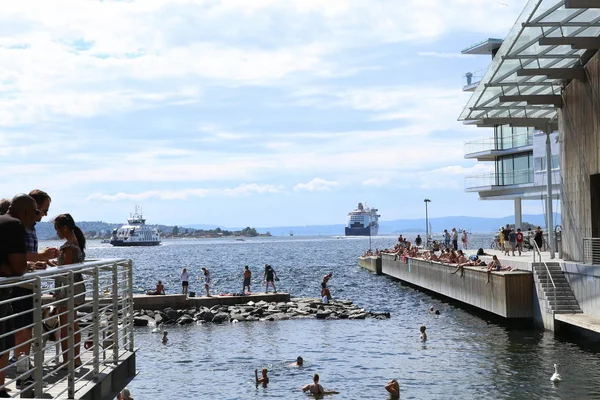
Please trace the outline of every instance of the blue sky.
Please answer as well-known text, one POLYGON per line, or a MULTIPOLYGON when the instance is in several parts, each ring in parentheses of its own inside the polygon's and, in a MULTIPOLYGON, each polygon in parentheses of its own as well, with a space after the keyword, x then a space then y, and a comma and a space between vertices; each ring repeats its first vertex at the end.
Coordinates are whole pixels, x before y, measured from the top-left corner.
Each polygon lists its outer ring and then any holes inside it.
MULTIPOLYGON (((49 2, 27 1, 5 3, 0 18, 0 129, 1 196, 7 197, 36 188, 47 190, 54 199, 50 215, 70 211, 77 220, 123 221, 138 203, 150 222, 169 224, 203 223, 227 226, 266 226, 345 223, 347 212, 360 201, 380 209, 382 220, 424 217, 423 198, 430 198, 430 216, 506 216, 513 212, 512 201, 479 201, 477 195, 465 192, 464 176, 490 172, 491 165, 464 159, 464 142, 491 136, 491 131, 463 126, 456 119, 470 95, 461 92, 463 73, 485 68, 491 60, 485 56, 461 56, 459 50, 489 37, 504 37, 514 22, 526 1, 450 0, 356 1, 320 0, 159 0, 105 1, 60 0, 49 2)), ((523 213, 542 213, 541 201, 523 202, 523 213)))

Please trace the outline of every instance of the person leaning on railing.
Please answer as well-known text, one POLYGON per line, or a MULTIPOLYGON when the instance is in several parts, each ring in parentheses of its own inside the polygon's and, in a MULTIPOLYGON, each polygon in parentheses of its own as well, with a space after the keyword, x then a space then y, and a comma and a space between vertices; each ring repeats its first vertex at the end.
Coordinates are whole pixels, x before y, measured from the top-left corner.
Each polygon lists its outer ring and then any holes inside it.
MULTIPOLYGON (((84 262, 85 256, 85 248, 86 240, 80 228, 75 225, 75 221, 70 214, 61 214, 54 218, 54 226, 57 234, 60 239, 66 239, 65 243, 60 247, 57 262, 58 265, 66 265, 80 263, 84 262)), ((61 328, 60 337, 66 339, 61 340, 61 346, 63 354, 63 364, 68 363, 68 343, 67 339, 68 333, 68 316, 65 312, 67 309, 66 300, 67 302, 66 290, 60 289, 55 294, 56 299, 64 299, 58 310, 61 328)), ((81 273, 74 273, 75 307, 82 305, 85 301, 85 287, 81 273)), ((79 326, 76 320, 77 314, 75 310, 75 319, 73 328, 75 333, 74 338, 74 360, 76 366, 81 366, 81 361, 79 357, 80 351, 81 334, 79 330, 79 326)), ((66 278, 56 278, 55 286, 59 287, 66 284, 66 278)))
MULTIPOLYGON (((0 277, 10 277, 21 276, 27 271, 26 246, 25 239, 26 229, 32 229, 36 220, 38 211, 35 200, 28 195, 20 194, 13 198, 7 214, 0 216, 0 277)), ((4 387, 6 372, 2 370, 8 365, 9 349, 14 346, 14 335, 8 335, 0 337, 0 398, 6 398, 10 397, 4 387)), ((12 308, 8 301, 11 295, 11 290, 2 288, 0 292, 0 320, 12 314, 12 308)), ((12 320, 5 320, 0 322, 0 335, 12 331, 12 320)))

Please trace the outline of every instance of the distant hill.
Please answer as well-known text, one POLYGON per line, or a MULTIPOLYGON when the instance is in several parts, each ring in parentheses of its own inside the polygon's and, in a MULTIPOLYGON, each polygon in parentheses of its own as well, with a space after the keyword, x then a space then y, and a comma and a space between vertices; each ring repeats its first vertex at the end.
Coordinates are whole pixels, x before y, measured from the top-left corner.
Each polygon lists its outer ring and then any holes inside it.
MULTIPOLYGON (((438 233, 446 229, 456 228, 465 229, 470 232, 495 232, 501 226, 514 223, 514 216, 505 216, 507 217, 495 218, 471 217, 462 216, 431 218, 429 220, 433 232, 438 233)), ((336 224, 332 225, 279 226, 255 228, 258 232, 263 233, 269 232, 274 236, 287 236, 291 231, 295 235, 344 235, 344 224, 336 224)), ((401 219, 389 221, 380 221, 380 227, 379 234, 391 234, 413 232, 425 232, 425 218, 418 219, 401 219)), ((543 214, 536 215, 530 214, 523 214, 523 221, 535 225, 545 227, 545 218, 543 214)), ((185 226, 197 229, 206 226, 214 228, 212 225, 187 225, 185 226)), ((560 224, 560 214, 555 216, 554 225, 560 224)), ((227 228, 221 227, 223 229, 238 230, 241 228, 227 228)))
MULTIPOLYGON (((501 226, 514 223, 514 216, 509 216, 498 218, 456 216, 452 217, 429 218, 433 233, 439 233, 446 229, 450 229, 454 227, 458 229, 465 229, 470 232, 495 232, 501 226)), ((282 226, 256 228, 257 233, 264 234, 268 232, 274 236, 288 236, 292 231, 294 235, 344 235, 344 224, 328 225, 282 226)), ((418 219, 401 219, 389 221, 380 221, 380 227, 379 234, 394 234, 416 232, 425 232, 425 218, 418 219)), ((108 237, 113 229, 120 227, 123 223, 108 223, 100 221, 81 221, 76 224, 90 237, 108 237)), ((213 230, 217 228, 232 231, 240 231, 247 227, 228 227, 206 224, 191 224, 179 226, 180 231, 187 228, 191 230, 213 230)), ((52 222, 42 222, 35 225, 40 239, 48 239, 57 237, 52 222)), ((545 227, 545 217, 541 214, 537 215, 527 214, 523 216, 523 222, 545 227)), ((161 225, 150 225, 157 228, 166 234, 170 234, 175 226, 161 225)), ((560 224, 561 217, 559 213, 555 218, 554 225, 560 224)))

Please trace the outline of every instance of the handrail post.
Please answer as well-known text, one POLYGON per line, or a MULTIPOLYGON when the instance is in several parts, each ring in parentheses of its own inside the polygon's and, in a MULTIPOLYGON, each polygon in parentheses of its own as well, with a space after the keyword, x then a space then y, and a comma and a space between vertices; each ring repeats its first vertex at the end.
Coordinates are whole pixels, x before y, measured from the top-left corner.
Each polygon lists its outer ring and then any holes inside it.
POLYGON ((99 378, 100 352, 100 347, 99 332, 100 328, 99 315, 99 310, 100 306, 99 303, 100 299, 99 290, 99 268, 96 266, 93 270, 93 280, 92 284, 93 288, 93 315, 92 320, 93 326, 92 330, 93 350, 93 379, 97 382, 99 378))
POLYGON ((43 398, 43 378, 44 360, 43 337, 42 339, 43 331, 42 304, 41 277, 36 277, 33 283, 34 324, 33 333, 34 340, 33 344, 34 360, 34 378, 35 382, 34 391, 35 398, 43 398))
POLYGON ((120 285, 122 294, 120 302, 122 313, 121 317, 122 321, 121 326, 121 333, 122 345, 124 349, 128 349, 128 328, 127 324, 129 320, 129 303, 129 291, 127 287, 128 283, 127 264, 123 264, 119 266, 122 268, 120 273, 121 277, 120 285))
POLYGON ((119 348, 118 339, 118 313, 119 303, 118 268, 118 264, 114 263, 113 266, 113 290, 112 297, 113 301, 112 328, 113 363, 118 366, 118 352, 119 348))
POLYGON ((74 285, 74 273, 72 270, 67 273, 67 306, 68 342, 68 349, 67 353, 68 357, 68 399, 74 399, 75 393, 75 389, 74 370, 75 368, 74 351, 75 340, 74 335, 75 309, 74 292, 75 294, 74 285))
POLYGON ((127 273, 128 271, 128 290, 129 306, 128 315, 129 337, 129 351, 134 352, 134 312, 133 289, 133 264, 130 259, 127 263, 128 268, 127 273))

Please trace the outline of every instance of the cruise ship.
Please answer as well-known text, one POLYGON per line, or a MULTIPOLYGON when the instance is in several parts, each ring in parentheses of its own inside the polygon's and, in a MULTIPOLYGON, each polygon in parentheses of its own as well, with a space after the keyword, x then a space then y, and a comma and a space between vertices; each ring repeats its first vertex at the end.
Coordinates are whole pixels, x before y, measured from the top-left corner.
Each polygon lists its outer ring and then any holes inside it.
POLYGON ((161 242, 160 233, 158 229, 149 227, 145 224, 145 220, 142 215, 141 208, 136 205, 134 213, 130 214, 130 218, 127 219, 127 224, 118 229, 114 229, 111 237, 110 244, 114 246, 152 246, 159 245, 161 242))
POLYGON ((380 215, 377 214, 378 210, 374 208, 364 207, 362 203, 358 203, 358 208, 348 213, 348 222, 344 232, 346 236, 377 236, 379 226, 378 221, 380 215))

